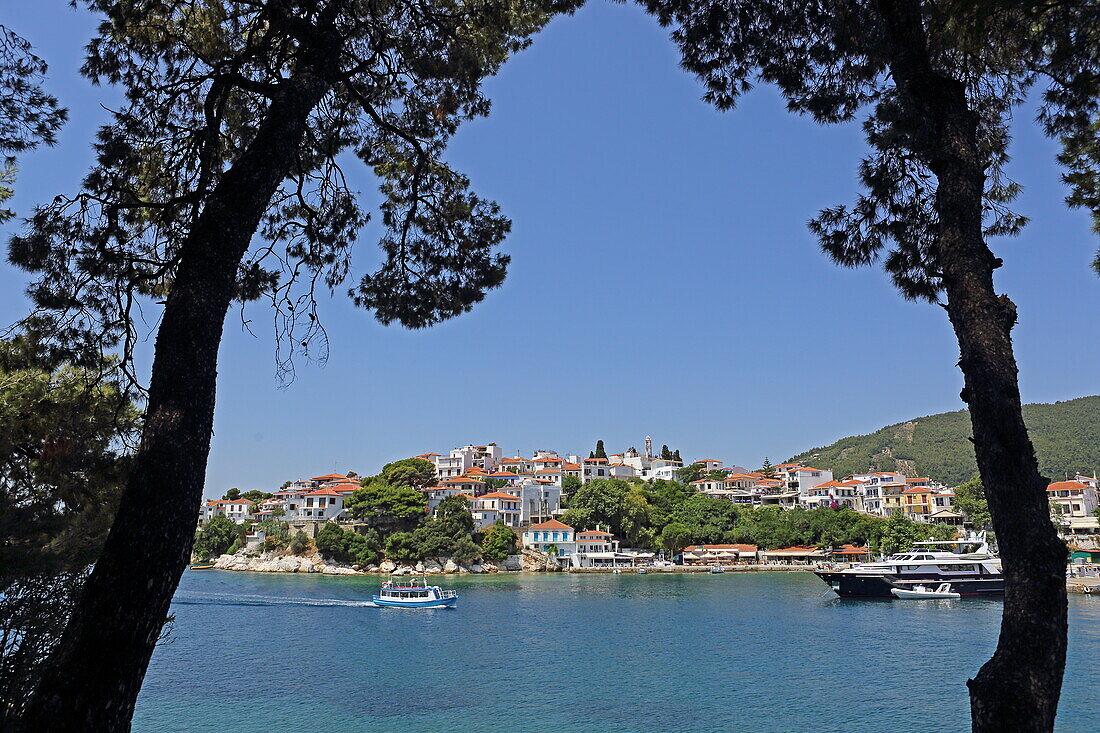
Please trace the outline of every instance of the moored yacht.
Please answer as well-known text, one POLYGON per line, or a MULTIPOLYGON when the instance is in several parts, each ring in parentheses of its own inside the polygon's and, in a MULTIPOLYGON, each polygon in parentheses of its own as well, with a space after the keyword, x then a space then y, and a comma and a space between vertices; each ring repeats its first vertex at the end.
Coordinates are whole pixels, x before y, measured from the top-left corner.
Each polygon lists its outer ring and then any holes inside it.
POLYGON ((983 533, 963 540, 916 542, 914 549, 893 555, 881 561, 864 563, 839 571, 815 571, 816 575, 829 584, 840 597, 872 597, 895 598, 893 591, 897 589, 907 590, 919 585, 950 583, 951 590, 963 596, 992 596, 1004 594, 1004 583, 1000 560, 990 551, 983 533))

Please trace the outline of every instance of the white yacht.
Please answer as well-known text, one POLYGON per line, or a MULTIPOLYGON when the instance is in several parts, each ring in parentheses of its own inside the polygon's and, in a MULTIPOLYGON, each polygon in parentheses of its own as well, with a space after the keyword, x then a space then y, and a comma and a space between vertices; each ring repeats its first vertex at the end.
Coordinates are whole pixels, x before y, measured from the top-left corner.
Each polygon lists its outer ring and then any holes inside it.
POLYGON ((906 552, 895 554, 881 561, 864 563, 839 571, 815 571, 816 575, 828 584, 842 597, 872 597, 895 598, 894 589, 909 590, 918 585, 937 585, 941 583, 950 583, 951 590, 963 596, 992 596, 1004 594, 1004 582, 1000 560, 990 551, 983 532, 962 540, 916 542, 914 548, 906 552))

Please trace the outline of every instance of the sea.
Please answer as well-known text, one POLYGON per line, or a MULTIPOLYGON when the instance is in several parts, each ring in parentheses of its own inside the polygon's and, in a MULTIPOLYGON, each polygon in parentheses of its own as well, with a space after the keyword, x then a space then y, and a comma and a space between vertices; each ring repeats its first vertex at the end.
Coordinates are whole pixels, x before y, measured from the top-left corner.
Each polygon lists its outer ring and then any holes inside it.
MULTIPOLYGON (((458 608, 434 610, 374 608, 369 599, 380 583, 376 577, 205 571, 187 571, 173 602, 174 621, 168 639, 155 650, 137 707, 133 730, 161 733, 178 731, 418 732, 631 733, 649 731, 799 732, 908 731, 969 731, 967 681, 995 649, 1002 604, 995 600, 840 600, 811 573, 774 572, 707 574, 502 574, 438 578, 439 584, 459 591, 458 608)), ((1100 597, 1069 596, 1069 655, 1057 723, 1059 731, 1094 730, 1100 719, 1100 597)))

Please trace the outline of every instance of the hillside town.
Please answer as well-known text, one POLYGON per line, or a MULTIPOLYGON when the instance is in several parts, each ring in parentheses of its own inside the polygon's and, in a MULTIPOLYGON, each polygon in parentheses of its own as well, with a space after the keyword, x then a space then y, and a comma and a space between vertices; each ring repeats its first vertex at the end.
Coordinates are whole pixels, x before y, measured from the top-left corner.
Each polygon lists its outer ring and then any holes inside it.
MULTIPOLYGON (((453 496, 466 500, 477 533, 501 524, 513 530, 521 548, 554 555, 568 568, 635 566, 655 562, 656 553, 621 547, 622 541, 603 529, 577 529, 561 521, 567 510, 569 492, 597 479, 619 479, 636 482, 681 481, 701 496, 745 506, 813 509, 846 508, 863 515, 884 518, 899 514, 915 523, 968 527, 968 517, 955 506, 955 490, 933 479, 888 471, 862 473, 837 479, 830 470, 797 463, 785 463, 753 471, 712 458, 699 458, 687 464, 665 448, 657 456, 648 435, 640 451, 633 447, 621 452, 602 456, 602 441, 589 457, 537 449, 531 457, 505 455, 498 444, 466 445, 444 454, 429 452, 412 457, 434 465, 434 484, 420 488, 427 514, 433 514, 443 501, 453 496)), ((314 538, 325 523, 353 524, 347 505, 361 487, 359 476, 332 473, 293 481, 258 502, 242 497, 206 501, 200 509, 199 523, 221 515, 239 524, 275 517, 314 538)), ((785 547, 762 550, 751 544, 714 544, 685 546, 680 559, 683 564, 711 564, 717 561, 774 562, 866 559, 869 548, 845 544, 826 552, 817 547, 785 547)), ((1066 534, 1082 535, 1098 533, 1097 511, 1100 501, 1097 478, 1079 475, 1048 487, 1052 516, 1066 534)), ((265 539, 254 530, 248 537, 254 546, 265 539)))

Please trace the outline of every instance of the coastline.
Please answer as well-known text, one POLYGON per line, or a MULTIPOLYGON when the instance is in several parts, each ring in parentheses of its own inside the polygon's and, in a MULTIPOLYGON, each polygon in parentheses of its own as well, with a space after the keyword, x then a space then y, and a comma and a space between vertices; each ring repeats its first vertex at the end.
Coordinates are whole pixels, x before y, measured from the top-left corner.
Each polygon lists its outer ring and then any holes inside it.
MULTIPOLYGON (((412 564, 402 564, 386 561, 377 566, 360 567, 325 560, 316 554, 301 556, 272 554, 250 555, 232 555, 224 554, 212 561, 213 569, 241 572, 322 574, 327 575, 371 575, 388 576, 523 573, 614 574, 614 568, 578 568, 560 569, 533 562, 528 556, 512 555, 502 562, 460 563, 448 558, 412 564)), ((810 572, 816 568, 808 565, 775 565, 746 564, 723 566, 724 572, 810 572)), ((670 567, 645 567, 646 574, 687 574, 710 573, 712 567, 704 565, 679 565, 670 567)), ((619 568, 620 574, 638 574, 638 568, 619 568)))
MULTIPOLYGON (((447 558, 410 565, 385 561, 381 565, 364 568, 325 560, 315 553, 307 556, 279 555, 222 555, 213 561, 213 569, 240 572, 400 577, 405 576, 431 575, 536 574, 556 573, 573 574, 615 574, 614 568, 574 568, 564 569, 538 566, 526 556, 513 555, 499 563, 459 563, 447 558)), ((724 573, 799 572, 812 572, 817 567, 808 565, 746 564, 722 566, 724 573)), ((1100 578, 1067 578, 1067 592, 1077 594, 1100 595, 1100 578)), ((645 567, 645 574, 689 574, 710 573, 712 567, 679 565, 671 567, 645 567)), ((618 568, 621 574, 638 574, 638 568, 618 568)))

